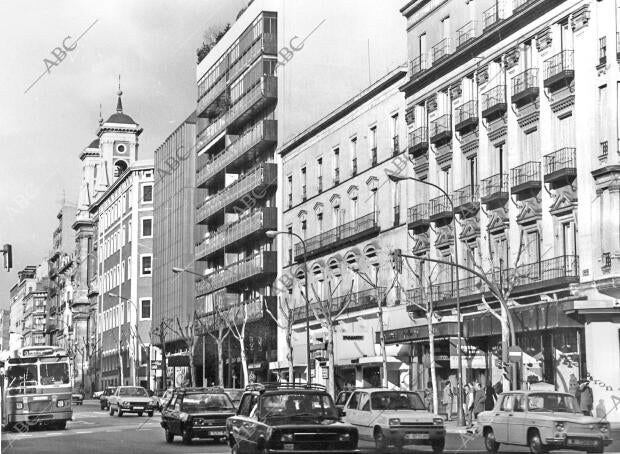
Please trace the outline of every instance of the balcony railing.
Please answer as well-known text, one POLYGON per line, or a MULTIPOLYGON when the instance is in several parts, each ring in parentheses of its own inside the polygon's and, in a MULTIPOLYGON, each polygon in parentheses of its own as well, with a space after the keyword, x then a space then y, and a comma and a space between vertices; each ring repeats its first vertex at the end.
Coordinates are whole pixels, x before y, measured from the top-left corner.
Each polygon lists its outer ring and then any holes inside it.
POLYGON ((237 181, 226 187, 221 191, 216 193, 197 208, 197 219, 199 223, 204 223, 216 214, 225 209, 236 204, 241 198, 249 193, 253 194, 253 201, 267 188, 276 184, 277 180, 277 165, 273 163, 263 163, 238 179, 237 181))
POLYGON ((461 298, 465 298, 482 293, 481 292, 485 290, 485 285, 479 277, 475 276, 471 276, 459 280, 457 286, 457 281, 453 279, 433 285, 431 288, 431 297, 434 303, 442 303, 445 305, 449 305, 456 300, 457 295, 461 298))
POLYGON ((196 293, 198 297, 225 287, 243 287, 243 283, 250 280, 254 281, 265 275, 270 276, 275 276, 277 269, 277 252, 273 251, 263 251, 252 256, 227 266, 208 275, 196 282, 196 293))
MULTIPOLYGON (((332 299, 330 309, 332 316, 335 316, 344 306, 348 301, 348 305, 342 315, 349 315, 364 310, 378 308, 378 295, 384 295, 386 288, 380 286, 377 290, 373 288, 356 292, 349 295, 336 297, 332 299)), ((306 320, 306 308, 304 304, 303 306, 294 307, 293 314, 293 320, 298 323, 306 320)), ((316 303, 312 304, 316 312, 321 316, 323 315, 316 303)), ((312 306, 309 311, 310 320, 315 319, 312 306)), ((322 304, 326 306, 328 302, 323 300, 322 304)))
POLYGON ((447 197, 443 195, 439 196, 430 200, 430 220, 433 222, 437 222, 449 220, 452 218, 452 207, 447 197))
POLYGON ((420 203, 408 209, 408 216, 407 220, 409 228, 415 230, 427 228, 430 224, 429 207, 429 203, 420 203))
POLYGON ((576 149, 571 147, 566 147, 544 156, 544 161, 545 173, 544 178, 545 182, 553 184, 559 183, 563 181, 568 183, 576 177, 576 149))
POLYGON ((212 159, 204 163, 202 168, 198 170, 197 181, 198 187, 204 187, 217 175, 225 170, 235 169, 238 162, 242 158, 252 159, 255 155, 266 147, 275 144, 277 140, 277 120, 263 120, 241 136, 212 159))
POLYGON ((409 144, 409 153, 413 155, 414 158, 419 156, 423 154, 427 151, 429 145, 428 140, 428 130, 425 125, 410 132, 408 138, 409 144))
POLYGON ((503 6, 501 3, 497 3, 483 12, 483 28, 485 32, 489 29, 497 25, 503 18, 503 6))
POLYGON ((511 170, 511 192, 515 194, 521 195, 523 194, 532 195, 540 190, 542 182, 541 179, 541 175, 540 162, 530 161, 512 169, 511 170))
POLYGON ((480 21, 470 21, 462 27, 457 30, 456 35, 457 33, 456 46, 457 50, 471 41, 480 36, 480 21))
POLYGON ((434 46, 432 48, 433 64, 437 63, 449 55, 452 51, 452 40, 449 38, 445 38, 434 46))
POLYGON ((430 123, 430 141, 435 144, 443 143, 451 139, 452 133, 451 115, 447 114, 438 118, 430 123))
POLYGON ((513 0, 513 14, 523 10, 527 8, 530 4, 534 3, 539 0, 513 0))
POLYGON ((267 230, 273 230, 277 229, 277 209, 274 207, 263 207, 243 218, 232 223, 224 225, 223 227, 197 245, 195 249, 195 255, 197 260, 201 260, 207 258, 211 255, 224 248, 233 250, 235 245, 242 240, 246 240, 267 230))
POLYGON ((209 89, 203 97, 198 100, 197 108, 196 111, 200 117, 211 117, 216 115, 228 107, 229 103, 229 97, 227 87, 227 81, 225 76, 223 76, 209 89))
MULTIPOLYGON (((337 245, 338 248, 344 247, 344 245, 359 241, 363 238, 379 233, 379 227, 377 223, 375 213, 371 213, 310 238, 305 240, 308 257, 314 257, 326 251, 331 250, 337 245)), ((300 261, 303 257, 303 244, 298 242, 295 246, 295 260, 300 261)))
POLYGON ((478 104, 476 100, 472 100, 463 104, 455 109, 455 130, 460 133, 464 133, 470 130, 475 129, 478 123, 478 104))
POLYGON ((579 280, 579 263, 578 256, 574 255, 565 255, 535 262, 518 266, 515 270, 508 270, 508 275, 516 286, 532 286, 539 287, 549 285, 550 281, 574 282, 579 280))
POLYGON ((509 196, 508 191, 508 178, 507 174, 496 174, 481 181, 481 202, 494 207, 502 205, 506 202, 509 196))
POLYGON ((609 142, 607 141, 601 141, 599 144, 599 159, 605 159, 608 157, 609 151, 609 142))
POLYGON ((272 313, 275 313, 276 297, 268 296, 260 296, 247 301, 241 301, 237 300, 232 306, 220 309, 221 312, 216 311, 206 314, 201 317, 202 324, 202 328, 206 332, 216 331, 221 327, 225 329, 227 326, 226 321, 222 319, 222 316, 227 316, 232 318, 234 324, 239 325, 243 324, 244 312, 247 311, 247 318, 246 323, 261 321, 266 315, 265 307, 268 306, 272 313), (241 304, 245 305, 246 310, 241 304))
POLYGON ((573 50, 565 50, 544 61, 544 86, 551 88, 557 85, 569 83, 574 77, 574 73, 573 50))
POLYGON ((410 77, 411 77, 427 69, 428 69, 428 64, 427 57, 424 53, 410 61, 409 70, 410 68, 410 77))
POLYGON ((482 94, 482 116, 485 118, 495 118, 505 113, 507 108, 506 99, 506 87, 502 84, 494 87, 482 94))
POLYGON ((452 198, 454 205, 455 212, 464 217, 468 217, 473 215, 478 211, 479 205, 479 185, 468 185, 455 191, 454 192, 452 198))
POLYGON ((512 93, 511 98, 512 102, 519 105, 526 102, 530 102, 536 99, 539 93, 538 80, 538 68, 530 68, 512 78, 512 93))

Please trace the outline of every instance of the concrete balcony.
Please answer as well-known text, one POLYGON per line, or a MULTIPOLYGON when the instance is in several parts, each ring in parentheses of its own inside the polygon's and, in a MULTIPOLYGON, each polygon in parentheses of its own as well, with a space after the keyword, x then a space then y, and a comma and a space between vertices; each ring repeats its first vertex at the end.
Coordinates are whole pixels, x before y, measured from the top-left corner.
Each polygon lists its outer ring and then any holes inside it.
POLYGON ((274 280, 277 272, 277 251, 263 251, 243 260, 236 262, 214 272, 197 281, 195 286, 196 290, 196 296, 201 296, 219 289, 224 288, 243 290, 246 284, 250 283, 254 285, 258 285, 262 281, 274 280))
POLYGON ((503 115, 507 110, 506 93, 506 89, 505 85, 497 85, 481 95, 482 97, 482 117, 490 121, 503 115))
POLYGON ((206 118, 213 118, 218 116, 224 112, 229 106, 230 100, 226 77, 222 76, 211 88, 205 95, 198 100, 197 108, 196 111, 199 117, 206 118))
POLYGON ((566 147, 544 156, 544 179, 545 183, 549 183, 553 189, 565 185, 570 184, 576 177, 577 172, 576 167, 576 149, 572 147, 566 147))
POLYGON ((205 260, 217 253, 225 249, 228 251, 236 251, 240 246, 244 245, 262 235, 268 230, 277 230, 277 207, 262 207, 242 219, 226 225, 218 231, 198 244, 195 248, 195 256, 196 260, 205 260))
POLYGON ((518 107, 531 102, 537 99, 539 95, 538 74, 538 68, 530 68, 512 78, 511 102, 518 106, 518 107))
POLYGON ((237 298, 234 304, 216 311, 205 314, 200 317, 202 326, 201 329, 203 333, 216 331, 221 327, 226 328, 227 324, 222 317, 229 317, 237 325, 241 325, 245 316, 245 311, 247 311, 247 318, 246 323, 252 323, 267 320, 271 320, 271 316, 266 312, 267 307, 275 315, 277 312, 277 297, 273 296, 260 296, 243 302, 237 298), (241 305, 245 304, 245 310, 241 305))
POLYGON ((432 199, 431 199, 429 203, 430 216, 430 221, 435 223, 439 225, 444 225, 450 222, 453 216, 452 207, 447 197, 443 195, 432 199))
POLYGON ((492 209, 502 206, 506 203, 509 197, 508 186, 508 178, 507 174, 496 174, 481 181, 481 202, 487 206, 487 208, 492 209))
POLYGON ((464 218, 472 217, 478 212, 480 203, 479 200, 479 185, 468 185, 455 191, 454 192, 452 198, 455 212, 464 218))
POLYGON ((540 162, 530 161, 512 169, 511 170, 511 193, 515 194, 519 200, 534 196, 540 191, 542 184, 540 162))
POLYGON ((420 203, 408 209, 408 218, 407 220, 409 229, 414 231, 414 233, 420 233, 426 231, 430 227, 429 204, 427 203, 420 203))
MULTIPOLYGON (((353 244, 371 236, 378 234, 380 229, 377 222, 375 213, 371 213, 305 240, 307 257, 309 258, 318 256, 326 252, 342 248, 348 245, 353 244)), ((294 259, 298 262, 304 260, 304 251, 302 242, 295 245, 294 259)))
MULTIPOLYGON (((348 303, 348 305, 343 314, 350 315, 365 310, 378 308, 378 300, 377 295, 385 292, 386 288, 382 287, 378 289, 368 289, 352 293, 352 294, 333 298, 331 304, 331 312, 334 316, 348 303)), ((293 313, 293 319, 295 323, 306 322, 306 307, 303 305, 294 308, 293 313)), ((309 315, 311 321, 315 320, 314 312, 310 306, 309 315)), ((320 308, 318 311, 316 303, 312 303, 317 311, 321 315, 320 308)), ((323 301, 324 306, 328 301, 323 301)), ((384 301, 381 305, 385 305, 384 301)))
POLYGON ((478 104, 476 100, 471 100, 456 108, 455 111, 455 124, 454 129, 461 135, 476 129, 479 120, 478 115, 478 104))
POLYGON ((563 255, 554 258, 538 261, 518 266, 515 270, 507 270, 507 274, 515 284, 515 293, 519 294, 555 288, 567 287, 570 284, 579 282, 579 257, 575 255, 563 255))
POLYGON ((428 136, 428 130, 425 125, 410 132, 408 138, 408 150, 413 158, 417 158, 425 154, 428 150, 429 145, 428 136))
POLYGON ((544 61, 544 77, 543 81, 544 87, 553 91, 564 86, 568 86, 574 78, 574 71, 573 50, 565 50, 544 61))
POLYGON ((451 115, 447 114, 442 116, 431 122, 429 126, 429 130, 430 142, 436 146, 443 144, 451 140, 452 136, 452 130, 451 115))
POLYGON ((245 202, 246 209, 249 207, 246 199, 249 197, 255 205, 257 199, 265 197, 265 193, 269 188, 277 186, 277 165, 274 163, 263 163, 238 179, 238 180, 212 196, 197 208, 197 222, 201 224, 206 224, 214 216, 228 209, 245 202))
POLYGON ((197 179, 197 186, 202 188, 207 186, 219 175, 223 174, 225 171, 234 172, 248 163, 254 160, 262 151, 271 146, 275 145, 277 138, 277 120, 263 120, 232 143, 224 150, 209 161, 205 162, 202 167, 198 170, 197 179))

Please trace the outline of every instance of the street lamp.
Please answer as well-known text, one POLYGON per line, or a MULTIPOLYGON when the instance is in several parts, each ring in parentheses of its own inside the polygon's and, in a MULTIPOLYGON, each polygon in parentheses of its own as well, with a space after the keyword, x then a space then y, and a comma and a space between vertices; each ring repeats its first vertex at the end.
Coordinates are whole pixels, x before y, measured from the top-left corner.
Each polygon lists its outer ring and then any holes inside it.
MULTIPOLYGON (((266 232, 266 237, 273 239, 278 235, 290 235, 296 237, 301 242, 303 249, 304 275, 305 299, 306 325, 306 338, 307 346, 306 350, 307 362, 307 383, 311 385, 312 381, 311 364, 310 347, 309 304, 308 281, 308 274, 307 251, 306 244, 303 238, 299 235, 292 232, 287 232, 270 230, 266 232)), ((289 377, 289 379, 294 381, 294 377, 289 377)))
MULTIPOLYGON (((138 309, 137 304, 130 299, 122 296, 113 292, 109 292, 109 295, 114 298, 118 298, 120 300, 125 301, 131 304, 135 307, 136 323, 136 331, 135 336, 132 332, 131 326, 131 322, 129 326, 130 336, 134 336, 134 340, 132 343, 133 357, 133 361, 131 362, 132 380, 132 385, 136 387, 136 378, 137 372, 136 367, 136 363, 138 360, 137 342, 138 342, 137 330, 138 322, 138 309)), ((119 319, 119 355, 123 355, 120 351, 121 328, 121 324, 119 319)), ((120 367, 123 367, 121 361, 120 367)))
POLYGON ((172 267, 172 271, 174 274, 178 274, 186 272, 187 273, 195 275, 201 278, 204 278, 205 276, 191 270, 179 267, 172 267))
MULTIPOLYGON (((458 390, 457 394, 458 420, 458 425, 465 425, 465 420, 462 405, 462 391, 463 387, 462 378, 462 362, 461 339, 461 321, 460 298, 460 291, 459 270, 458 266, 455 268, 456 276, 456 300, 457 322, 457 378, 458 390)), ((435 188, 443 194, 450 204, 452 212, 452 219, 451 221, 453 233, 455 263, 458 265, 459 262, 456 224, 456 215, 453 202, 451 198, 446 191, 437 185, 424 180, 409 176, 405 176, 393 174, 389 174, 388 177, 391 181, 396 183, 400 181, 409 180, 415 181, 435 188)))

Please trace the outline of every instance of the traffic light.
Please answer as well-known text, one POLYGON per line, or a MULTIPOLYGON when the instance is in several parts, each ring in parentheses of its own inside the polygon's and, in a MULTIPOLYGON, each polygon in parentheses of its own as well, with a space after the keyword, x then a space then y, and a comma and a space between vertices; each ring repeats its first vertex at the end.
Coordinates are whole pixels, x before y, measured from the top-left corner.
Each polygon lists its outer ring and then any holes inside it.
POLYGON ((4 266, 8 272, 9 271, 10 271, 12 267, 12 246, 9 244, 5 244, 2 249, 4 261, 4 266))

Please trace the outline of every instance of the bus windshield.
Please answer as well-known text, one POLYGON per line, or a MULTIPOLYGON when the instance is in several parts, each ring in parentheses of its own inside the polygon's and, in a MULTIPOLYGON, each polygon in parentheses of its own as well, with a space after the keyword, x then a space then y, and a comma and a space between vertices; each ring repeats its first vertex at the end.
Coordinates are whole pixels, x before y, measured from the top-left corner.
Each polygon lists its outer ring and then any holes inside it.
POLYGON ((40 363, 40 375, 41 385, 52 385, 69 384, 69 375, 68 364, 64 363, 40 363))
POLYGON ((10 366, 7 370, 8 388, 15 387, 34 386, 38 385, 38 372, 36 364, 20 364, 18 365, 10 366))

